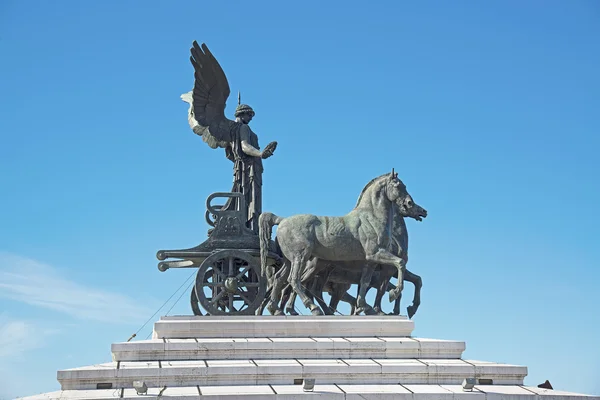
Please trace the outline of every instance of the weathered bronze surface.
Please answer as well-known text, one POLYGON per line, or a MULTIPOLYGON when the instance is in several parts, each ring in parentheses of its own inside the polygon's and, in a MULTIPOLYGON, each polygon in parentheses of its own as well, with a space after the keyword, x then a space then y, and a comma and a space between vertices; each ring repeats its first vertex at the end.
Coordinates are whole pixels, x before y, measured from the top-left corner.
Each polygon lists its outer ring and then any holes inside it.
POLYGON ((227 158, 233 162, 233 186, 231 192, 214 193, 207 198, 206 222, 211 226, 208 239, 194 248, 177 250, 160 250, 157 255, 161 272, 173 268, 198 268, 194 289, 190 298, 194 314, 229 315, 261 314, 265 308, 272 314, 296 314, 294 303, 297 295, 314 315, 333 314, 340 300, 351 304, 353 314, 383 313, 381 302, 384 294, 389 291, 389 300, 395 302, 393 314, 399 314, 401 294, 404 280, 415 284, 413 303, 408 308, 409 317, 413 316, 420 304, 421 277, 405 269, 408 258, 408 234, 404 218, 420 219, 427 217, 427 211, 415 203, 394 171, 375 178, 365 186, 355 208, 343 217, 300 215, 282 218, 270 213, 262 213, 262 186, 263 160, 273 155, 278 142, 270 142, 261 152, 257 136, 249 126, 256 113, 249 105, 243 104, 238 91, 238 104, 232 121, 225 116, 225 106, 230 94, 230 89, 225 73, 206 45, 193 41, 190 58, 195 77, 193 90, 180 97, 189 104, 188 121, 191 128, 211 149, 223 148, 227 158), (374 306, 366 303, 366 293, 371 287, 377 290, 374 306), (358 284, 358 297, 352 296, 347 292, 353 284, 358 284), (276 240, 270 240, 273 225, 279 225, 276 240), (328 306, 321 297, 324 291, 332 296, 328 306), (226 200, 220 206, 212 203, 218 198, 226 200), (398 279, 396 287, 389 281, 394 277, 398 279))

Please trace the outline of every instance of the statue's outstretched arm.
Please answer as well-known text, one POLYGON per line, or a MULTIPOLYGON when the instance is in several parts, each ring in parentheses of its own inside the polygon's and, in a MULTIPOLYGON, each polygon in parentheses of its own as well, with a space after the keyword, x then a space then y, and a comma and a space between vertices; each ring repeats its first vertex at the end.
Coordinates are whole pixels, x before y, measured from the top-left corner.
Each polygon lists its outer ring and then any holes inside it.
POLYGON ((250 145, 247 140, 243 140, 242 139, 241 144, 242 151, 246 154, 250 156, 258 157, 262 157, 262 152, 254 147, 254 146, 250 145))
POLYGON ((272 156, 277 145, 277 142, 272 142, 267 145, 263 151, 258 150, 253 146, 248 143, 247 140, 242 140, 241 143, 242 151, 246 154, 251 156, 258 157, 264 159, 268 158, 272 156))
POLYGON ((262 152, 253 146, 248 142, 249 136, 248 130, 247 126, 243 125, 240 128, 240 135, 241 145, 242 151, 246 154, 250 156, 257 157, 265 159, 272 156, 277 144, 276 142, 269 143, 262 152))

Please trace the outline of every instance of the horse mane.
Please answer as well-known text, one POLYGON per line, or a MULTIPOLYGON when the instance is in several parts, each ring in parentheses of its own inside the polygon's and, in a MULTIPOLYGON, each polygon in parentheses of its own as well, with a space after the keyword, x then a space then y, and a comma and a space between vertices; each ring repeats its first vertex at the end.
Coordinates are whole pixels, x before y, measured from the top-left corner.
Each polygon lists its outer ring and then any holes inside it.
POLYGON ((391 174, 387 173, 372 179, 372 180, 367 183, 367 184, 363 189, 359 196, 358 200, 356 204, 355 209, 359 206, 362 200, 364 193, 377 181, 381 179, 382 178, 387 177, 391 174))

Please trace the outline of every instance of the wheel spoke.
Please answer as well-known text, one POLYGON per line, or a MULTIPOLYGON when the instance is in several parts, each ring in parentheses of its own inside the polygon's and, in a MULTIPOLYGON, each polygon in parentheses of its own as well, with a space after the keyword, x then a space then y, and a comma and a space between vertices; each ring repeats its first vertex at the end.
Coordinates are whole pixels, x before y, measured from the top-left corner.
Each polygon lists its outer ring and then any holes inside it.
MULTIPOLYGON (((226 275, 221 272, 220 269, 215 266, 214 265, 212 271, 218 275, 223 279, 227 278, 226 277, 226 275)), ((214 280, 214 277, 213 278, 214 280)))
POLYGON ((249 305, 253 303, 251 302, 239 289, 237 293, 245 303, 249 305))
POLYGON ((246 282, 241 281, 238 285, 244 287, 259 287, 260 283, 258 282, 246 282))
POLYGON ((228 276, 230 276, 230 277, 234 275, 234 259, 233 257, 229 257, 228 259, 229 267, 229 271, 228 276))
POLYGON ((221 292, 216 295, 218 296, 213 297, 210 302, 211 304, 215 304, 218 301, 225 295, 226 291, 224 290, 223 290, 221 292))
POLYGON ((233 307, 234 299, 234 298, 232 294, 230 294, 228 295, 229 303, 229 307, 230 311, 234 310, 234 305, 233 307))
POLYGON ((237 279, 241 279, 244 274, 250 269, 250 266, 246 266, 236 277, 237 279))
POLYGON ((203 282, 203 287, 222 287, 225 285, 221 282, 203 282))

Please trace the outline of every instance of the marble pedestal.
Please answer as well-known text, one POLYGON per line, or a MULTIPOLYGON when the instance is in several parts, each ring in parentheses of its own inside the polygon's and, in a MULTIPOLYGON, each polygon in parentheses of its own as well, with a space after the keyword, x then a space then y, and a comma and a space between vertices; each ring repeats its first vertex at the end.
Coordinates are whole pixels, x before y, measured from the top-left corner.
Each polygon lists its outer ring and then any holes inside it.
POLYGON ((63 390, 27 398, 32 399, 94 399, 140 398, 133 387, 133 381, 142 381, 149 387, 146 398, 192 399, 199 398, 222 399, 246 398, 284 399, 311 398, 334 399, 543 399, 600 398, 522 386, 528 369, 522 366, 461 359, 466 343, 457 341, 417 338, 411 337, 414 322, 399 316, 321 317, 308 316, 206 317, 163 317, 154 324, 153 339, 112 344, 113 362, 58 371, 58 379, 63 390), (474 391, 464 392, 461 385, 465 378, 476 378, 474 391), (305 379, 316 379, 314 392, 304 392, 301 385, 305 379))

